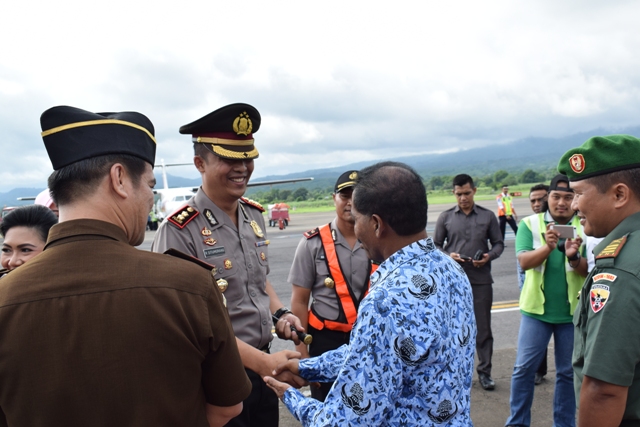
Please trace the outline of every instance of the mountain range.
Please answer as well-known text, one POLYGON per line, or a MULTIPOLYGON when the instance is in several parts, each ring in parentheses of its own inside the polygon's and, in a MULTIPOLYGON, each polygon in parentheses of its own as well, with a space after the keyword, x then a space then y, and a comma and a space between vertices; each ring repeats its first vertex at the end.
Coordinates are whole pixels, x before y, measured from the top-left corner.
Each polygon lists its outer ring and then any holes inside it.
MULTIPOLYGON (((282 184, 277 188, 288 189, 303 187, 310 189, 319 188, 332 188, 340 173, 350 169, 360 169, 381 160, 392 160, 406 163, 412 166, 426 179, 438 175, 452 175, 460 173, 467 173, 473 176, 484 176, 501 169, 513 173, 522 172, 527 169, 540 171, 556 167, 559 159, 568 149, 580 145, 591 136, 611 134, 612 130, 596 129, 559 138, 530 137, 503 144, 467 149, 462 148, 458 151, 440 154, 428 154, 360 162, 328 168, 310 170, 284 175, 272 175, 253 179, 252 182, 305 177, 313 177, 314 181, 289 184, 282 184)), ((35 196, 44 188, 18 188, 5 193, 0 193, 0 206, 12 206, 33 203, 16 201, 16 197, 35 196)), ((200 186, 200 178, 186 178, 167 174, 170 187, 200 186)), ((640 135, 640 126, 615 129, 615 133, 640 135)), ((263 191, 264 187, 255 187, 248 190, 249 195, 258 191, 263 191)), ((158 183, 162 182, 161 174, 155 173, 158 183)))

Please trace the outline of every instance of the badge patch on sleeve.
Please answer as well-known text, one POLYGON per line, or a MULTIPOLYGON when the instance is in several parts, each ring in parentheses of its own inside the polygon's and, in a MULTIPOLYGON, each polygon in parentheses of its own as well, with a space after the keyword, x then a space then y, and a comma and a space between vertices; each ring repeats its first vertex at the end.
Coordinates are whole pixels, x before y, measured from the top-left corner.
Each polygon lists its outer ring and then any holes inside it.
POLYGON ((592 309, 594 313, 597 313, 603 309, 605 305, 609 298, 610 293, 609 290, 609 286, 601 284, 593 284, 590 291, 590 304, 592 309))

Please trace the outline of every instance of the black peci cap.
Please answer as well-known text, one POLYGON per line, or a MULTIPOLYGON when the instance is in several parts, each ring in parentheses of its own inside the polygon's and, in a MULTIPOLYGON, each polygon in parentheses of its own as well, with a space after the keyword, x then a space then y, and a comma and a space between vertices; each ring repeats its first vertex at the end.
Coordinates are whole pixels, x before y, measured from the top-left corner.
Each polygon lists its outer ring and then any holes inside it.
POLYGON ((253 134, 259 130, 261 119, 259 112, 252 106, 244 103, 236 103, 221 108, 193 122, 180 127, 179 132, 183 134, 191 134, 193 143, 202 143, 216 155, 223 158, 232 159, 254 159, 260 156, 254 144, 253 134))
POLYGON ((336 183, 334 189, 334 193, 337 193, 347 188, 353 187, 356 185, 358 177, 358 171, 354 170, 350 170, 345 172, 341 174, 336 183))
POLYGON ((136 112, 102 113, 94 113, 70 106, 58 106, 46 110, 41 116, 42 137, 54 170, 58 170, 73 163, 90 158, 112 154, 126 154, 138 157, 153 165, 155 161, 156 144, 153 125, 147 117, 136 112))

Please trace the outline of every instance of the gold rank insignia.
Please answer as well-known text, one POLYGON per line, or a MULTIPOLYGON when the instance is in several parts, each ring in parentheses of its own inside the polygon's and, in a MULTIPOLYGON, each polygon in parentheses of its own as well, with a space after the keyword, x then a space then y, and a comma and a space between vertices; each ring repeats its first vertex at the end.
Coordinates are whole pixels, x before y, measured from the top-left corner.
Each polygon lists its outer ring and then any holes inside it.
POLYGON ((249 116, 246 112, 242 112, 234 121, 233 124, 233 128, 234 132, 239 135, 244 135, 246 136, 252 133, 252 122, 249 116))
POLYGON ((217 240, 212 238, 208 238, 204 240, 204 243, 209 246, 214 246, 217 242, 217 240))
POLYGON ((204 236, 210 236, 212 233, 211 229, 210 231, 206 226, 202 228, 201 233, 204 236))
POLYGON ((225 259, 224 262, 224 267, 227 271, 228 270, 232 269, 232 263, 230 259, 225 259))
POLYGON ((224 278, 223 280, 222 278, 217 280, 217 285, 219 289, 221 292, 225 292, 228 287, 228 283, 224 278))
POLYGON ((262 261, 266 261, 267 258, 265 254, 263 253, 265 252, 261 252, 260 255, 260 257, 262 261))
POLYGON ((613 258, 617 257, 622 248, 626 242, 627 238, 626 235, 621 238, 611 241, 596 257, 596 259, 613 258))
POLYGON ((329 277, 324 280, 324 285, 329 288, 332 289, 334 288, 335 284, 334 280, 329 277))
POLYGON ((180 229, 182 229, 200 213, 193 208, 189 206, 185 206, 180 210, 174 213, 173 215, 169 216, 168 221, 180 229))
POLYGON ((252 220, 250 224, 253 230, 255 235, 260 238, 264 237, 264 234, 257 222, 254 220, 252 220))

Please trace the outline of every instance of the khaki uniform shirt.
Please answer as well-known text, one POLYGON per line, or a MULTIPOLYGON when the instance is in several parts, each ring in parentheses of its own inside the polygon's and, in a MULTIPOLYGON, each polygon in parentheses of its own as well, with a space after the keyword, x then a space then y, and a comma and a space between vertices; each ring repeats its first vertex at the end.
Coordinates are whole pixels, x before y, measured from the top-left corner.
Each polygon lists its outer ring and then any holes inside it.
POLYGON ((238 229, 232 220, 208 198, 201 187, 186 206, 167 218, 160 226, 151 248, 155 252, 163 252, 171 248, 184 252, 215 266, 217 272, 215 277, 218 282, 221 278, 229 284, 224 294, 235 335, 244 342, 256 348, 265 348, 273 338, 271 330, 273 326, 270 309, 270 299, 265 289, 267 275, 269 271, 268 258, 268 246, 266 238, 264 220, 260 210, 240 200, 237 216, 238 229), (177 224, 171 222, 172 217, 177 224), (187 212, 181 218, 182 212, 187 212), (252 227, 252 221, 257 228, 252 227))
MULTIPOLYGON (((338 300, 335 288, 325 287, 324 280, 330 276, 320 235, 318 234, 308 239, 304 236, 298 245, 288 279, 288 282, 304 288, 311 289, 312 297, 313 310, 326 320, 337 320, 339 315, 338 300)), ((368 283, 370 267, 370 262, 366 252, 358 240, 352 250, 338 229, 336 218, 331 223, 331 228, 336 231, 335 249, 344 276, 354 292, 356 298, 360 299, 368 283)))
POLYGON ((21 426, 139 426, 160 425, 183 426, 208 426, 204 403, 227 406, 239 403, 249 394, 251 386, 243 367, 222 298, 209 271, 192 263, 172 257, 138 250, 130 246, 123 230, 113 224, 95 220, 74 220, 53 225, 44 252, 2 278, 0 290, 0 425, 21 426))
POLYGON ((578 405, 582 382, 584 375, 606 382, 629 388, 626 406, 623 420, 640 420, 640 266, 638 259, 640 246, 640 213, 636 213, 623 221, 593 250, 596 257, 595 267, 587 278, 581 291, 579 303, 574 315, 575 332, 573 357, 575 393, 578 405))

